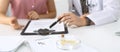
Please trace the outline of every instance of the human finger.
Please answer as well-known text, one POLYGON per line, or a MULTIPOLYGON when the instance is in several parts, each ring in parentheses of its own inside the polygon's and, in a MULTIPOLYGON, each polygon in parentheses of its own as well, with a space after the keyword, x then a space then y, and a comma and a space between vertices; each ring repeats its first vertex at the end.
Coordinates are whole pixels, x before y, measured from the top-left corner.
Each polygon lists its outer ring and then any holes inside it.
POLYGON ((65 16, 64 19, 63 17, 61 21, 64 22, 72 18, 69 16, 65 16))
POLYGON ((70 19, 66 20, 66 23, 70 23, 73 22, 73 19, 69 18, 70 19))
POLYGON ((23 28, 25 26, 21 25, 17 25, 19 24, 13 26, 13 27, 15 30, 19 30, 23 28))

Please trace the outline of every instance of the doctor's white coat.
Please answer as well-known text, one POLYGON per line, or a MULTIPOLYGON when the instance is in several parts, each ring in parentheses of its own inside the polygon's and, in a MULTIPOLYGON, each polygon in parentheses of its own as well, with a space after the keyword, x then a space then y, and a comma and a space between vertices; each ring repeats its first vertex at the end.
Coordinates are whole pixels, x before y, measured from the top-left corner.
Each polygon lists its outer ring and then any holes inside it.
MULTIPOLYGON (((91 12, 87 17, 92 20, 95 24, 96 25, 100 25, 109 23, 114 22, 118 20, 120 16, 120 0, 91 0, 92 1, 98 1, 96 3, 100 5, 98 5, 93 8, 92 8, 91 12)), ((73 10, 76 8, 73 8, 72 4, 73 4, 72 0, 69 0, 69 10, 73 10)), ((80 8, 80 10, 81 10, 81 9, 80 8)), ((90 1, 90 0, 89 0, 89 1, 90 1)))

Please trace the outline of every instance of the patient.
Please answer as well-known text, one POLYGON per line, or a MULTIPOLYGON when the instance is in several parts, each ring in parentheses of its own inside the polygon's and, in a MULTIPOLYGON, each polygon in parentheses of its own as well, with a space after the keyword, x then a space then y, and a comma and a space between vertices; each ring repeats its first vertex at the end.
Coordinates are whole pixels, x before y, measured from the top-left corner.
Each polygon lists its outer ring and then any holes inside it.
POLYGON ((6 24, 11 26, 15 29, 17 30, 22 28, 22 24, 21 26, 17 21, 17 19, 29 19, 34 20, 41 19, 54 18, 56 15, 56 11, 55 7, 54 0, 0 0, 0 24, 6 24), (8 8, 9 4, 11 4, 12 13, 12 17, 11 15, 10 17, 6 15, 8 8))

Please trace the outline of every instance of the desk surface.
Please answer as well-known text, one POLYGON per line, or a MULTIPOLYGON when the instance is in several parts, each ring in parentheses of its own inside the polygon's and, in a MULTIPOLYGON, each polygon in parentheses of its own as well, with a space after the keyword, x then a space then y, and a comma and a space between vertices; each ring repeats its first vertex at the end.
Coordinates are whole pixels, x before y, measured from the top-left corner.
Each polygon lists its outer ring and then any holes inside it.
MULTIPOLYGON (((120 36, 116 36, 115 32, 120 31, 119 26, 120 26, 119 22, 120 24, 119 20, 118 22, 113 23, 101 26, 90 26, 75 28, 67 28, 69 29, 69 33, 70 35, 74 35, 81 40, 81 42, 89 46, 93 47, 101 52, 120 52, 120 36)), ((4 25, 0 24, 0 29, 3 29, 1 30, 0 31, 0 36, 22 36, 20 35, 21 31, 22 30, 17 30, 11 29, 13 28, 8 25, 4 25), (6 32, 8 33, 5 33, 6 32)), ((23 51, 27 51, 31 48, 29 48, 25 46, 21 46, 23 47, 19 49, 18 52, 21 51, 19 52, 23 51)), ((21 19, 20 21, 19 19, 20 24, 26 25, 25 24, 29 21, 25 19, 21 19)), ((26 37, 28 37, 27 35, 26 37)), ((32 37, 31 35, 30 37, 32 37)))
MULTIPOLYGON (((100 52, 120 52, 120 36, 116 36, 115 32, 120 31, 120 21, 117 22, 101 26, 89 26, 77 28, 72 29, 74 28, 67 28, 69 29, 69 33, 70 35, 74 35, 81 40, 81 42, 85 44, 86 45, 90 46, 96 49, 100 52)), ((4 25, 0 24, 0 30, 1 28, 0 32, 0 36, 21 36, 20 34, 22 30, 15 30, 11 27, 8 25, 4 25)), ((68 6, 63 4, 67 4, 67 0, 63 0, 66 2, 61 2, 61 0, 55 0, 57 4, 56 3, 58 13, 57 14, 57 15, 61 15, 59 14, 67 11, 66 10, 69 8, 65 6, 68 6), (58 7, 61 6, 62 6, 62 8, 58 7)), ((21 46, 17 52, 31 52, 31 49, 26 45, 22 45, 24 46, 21 46)), ((20 22, 18 23, 25 25, 28 21, 29 20, 23 19, 18 21, 20 22)), ((29 36, 32 37, 34 36, 29 36)), ((26 37, 28 37, 27 35, 26 37)))

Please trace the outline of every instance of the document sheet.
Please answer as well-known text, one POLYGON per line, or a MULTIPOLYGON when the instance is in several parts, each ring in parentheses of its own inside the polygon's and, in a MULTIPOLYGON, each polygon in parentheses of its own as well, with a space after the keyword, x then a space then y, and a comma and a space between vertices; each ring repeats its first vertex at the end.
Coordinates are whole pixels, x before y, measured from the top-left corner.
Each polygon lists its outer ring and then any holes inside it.
POLYGON ((31 21, 26 30, 25 29, 25 33, 34 33, 34 31, 36 31, 40 29, 44 29, 55 30, 55 32, 58 32, 65 31, 64 26, 64 24, 62 23, 58 23, 50 29, 49 27, 52 23, 56 21, 55 19, 43 19, 39 20, 31 20, 31 21))

